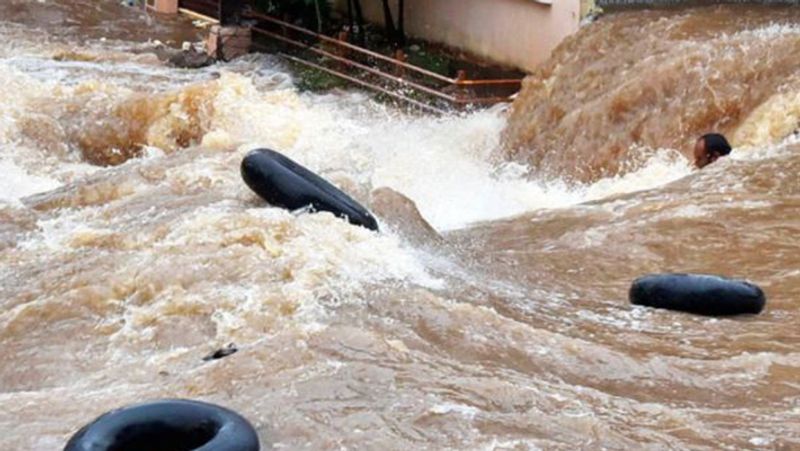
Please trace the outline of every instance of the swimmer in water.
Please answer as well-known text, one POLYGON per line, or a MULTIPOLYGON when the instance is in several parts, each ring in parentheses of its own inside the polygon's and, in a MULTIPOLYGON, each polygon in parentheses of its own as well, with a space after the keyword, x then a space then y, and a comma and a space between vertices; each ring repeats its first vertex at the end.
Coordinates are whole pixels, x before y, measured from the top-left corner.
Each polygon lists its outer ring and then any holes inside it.
POLYGON ((695 164, 698 168, 702 168, 716 161, 719 157, 728 155, 731 151, 731 147, 726 138, 720 134, 713 133, 704 135, 697 140, 694 149, 695 164))

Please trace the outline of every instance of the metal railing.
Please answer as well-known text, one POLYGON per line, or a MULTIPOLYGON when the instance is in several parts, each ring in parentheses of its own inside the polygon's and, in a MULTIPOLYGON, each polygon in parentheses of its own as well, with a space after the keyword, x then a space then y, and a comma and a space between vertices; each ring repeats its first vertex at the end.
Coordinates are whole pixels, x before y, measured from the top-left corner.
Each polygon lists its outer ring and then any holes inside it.
POLYGON ((323 35, 264 14, 257 13, 252 11, 246 11, 242 14, 244 18, 253 18, 269 22, 280 26, 340 47, 345 48, 351 51, 375 58, 391 64, 452 85, 470 86, 487 85, 520 85, 521 79, 501 79, 479 80, 469 80, 458 77, 454 78, 445 76, 382 54, 349 43, 343 40, 323 35))
MULTIPOLYGON (((249 25, 254 37, 261 36, 281 45, 279 54, 293 63, 324 72, 347 82, 355 84, 428 111, 440 113, 453 108, 461 109, 477 105, 490 105, 510 101, 521 85, 521 79, 468 79, 465 72, 459 71, 457 77, 451 77, 408 63, 406 55, 399 50, 392 57, 350 43, 346 34, 342 33, 337 37, 330 37, 268 15, 253 11, 248 0, 180 0, 181 7, 219 20, 223 23, 245 19, 249 25)), ((253 48, 264 50, 268 47, 254 39, 253 48)))
POLYGON ((427 105, 424 109, 442 112, 450 108, 463 108, 476 105, 488 105, 511 101, 511 95, 520 88, 521 79, 503 79, 471 80, 461 71, 457 77, 449 77, 408 63, 402 54, 392 57, 357 46, 340 37, 336 38, 324 35, 261 13, 246 10, 241 17, 258 21, 251 28, 252 32, 302 52, 289 60, 313 68, 416 106, 427 105), (315 61, 307 56, 314 56, 320 59, 315 61), (353 71, 361 75, 356 77, 353 71))

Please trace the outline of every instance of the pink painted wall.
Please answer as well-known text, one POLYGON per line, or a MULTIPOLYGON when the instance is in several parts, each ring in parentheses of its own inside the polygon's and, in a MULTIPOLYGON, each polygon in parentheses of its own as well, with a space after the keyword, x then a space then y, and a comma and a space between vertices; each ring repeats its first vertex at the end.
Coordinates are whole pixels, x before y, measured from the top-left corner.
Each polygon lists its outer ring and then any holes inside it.
MULTIPOLYGON (((581 6, 578 0, 406 0, 406 30, 410 35, 460 48, 489 59, 530 70, 547 58, 552 50, 567 36, 578 30, 581 6)), ((368 21, 383 24, 381 0, 361 0, 368 21)), ((336 0, 341 10, 346 10, 346 1, 336 0)), ((396 19, 396 0, 393 0, 394 14, 396 19)))

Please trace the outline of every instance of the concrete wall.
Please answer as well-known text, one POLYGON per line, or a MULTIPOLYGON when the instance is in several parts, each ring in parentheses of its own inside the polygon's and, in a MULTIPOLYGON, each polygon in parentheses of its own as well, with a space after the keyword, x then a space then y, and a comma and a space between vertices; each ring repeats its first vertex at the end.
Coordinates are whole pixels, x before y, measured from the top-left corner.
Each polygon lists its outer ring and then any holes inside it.
MULTIPOLYGON (((483 57, 527 70, 531 70, 548 57, 550 53, 564 38, 578 29, 581 15, 581 0, 406 0, 406 30, 409 35, 445 44, 466 50, 483 57)), ((367 21, 383 24, 381 0, 361 0, 367 21)), ((336 0, 339 10, 346 11, 346 1, 336 0)), ((396 19, 396 0, 393 0, 394 14, 396 19)))

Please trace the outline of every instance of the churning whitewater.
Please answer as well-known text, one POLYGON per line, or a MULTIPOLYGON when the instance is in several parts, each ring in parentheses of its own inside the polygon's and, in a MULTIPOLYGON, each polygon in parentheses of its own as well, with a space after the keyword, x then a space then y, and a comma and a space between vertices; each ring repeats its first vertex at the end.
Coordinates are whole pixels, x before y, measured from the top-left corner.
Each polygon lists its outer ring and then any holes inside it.
POLYGON ((353 89, 320 94, 297 91, 290 70, 275 56, 255 55, 197 70, 175 69, 163 62, 164 46, 199 39, 196 29, 185 20, 161 21, 112 1, 10 0, 0 6, 0 356, 0 450, 59 450, 84 423, 113 408, 152 399, 189 398, 225 405, 252 421, 266 449, 727 449, 800 447, 800 331, 800 221, 800 140, 797 135, 800 15, 790 8, 727 6, 668 12, 623 12, 600 18, 565 43, 542 69, 529 78, 515 106, 441 117, 405 113, 353 89), (268 206, 243 184, 238 165, 255 148, 274 148, 326 178, 376 213, 382 232, 355 227, 329 213, 290 212, 268 206), (707 272, 756 280, 770 298, 766 312, 756 317, 716 319, 630 306, 626 296, 631 280, 647 272, 707 272), (735 133, 737 148, 731 156, 697 172, 686 157, 697 135, 708 126, 735 133), (221 360, 204 361, 202 357, 233 342, 239 351, 221 360), (713 22, 724 38, 703 31, 713 22), (656 49, 641 42, 671 41, 656 49), (688 52, 671 53, 676 41, 688 52), (749 82, 748 96, 734 93, 749 82))

